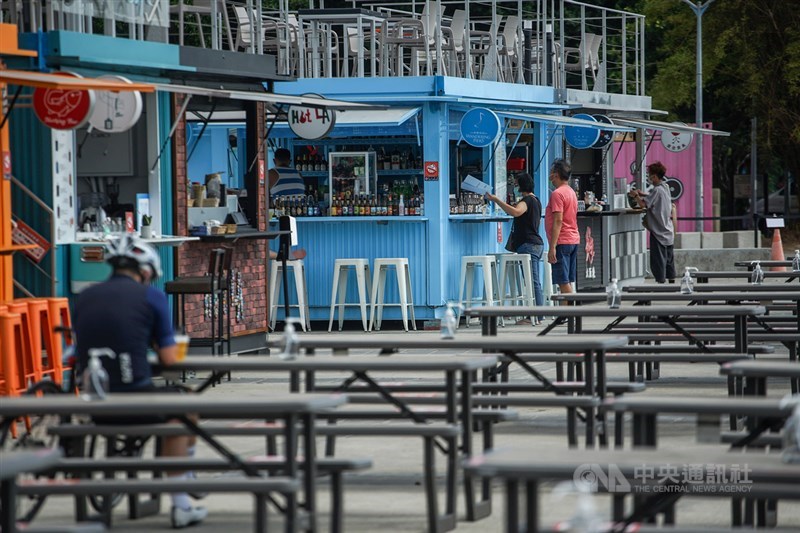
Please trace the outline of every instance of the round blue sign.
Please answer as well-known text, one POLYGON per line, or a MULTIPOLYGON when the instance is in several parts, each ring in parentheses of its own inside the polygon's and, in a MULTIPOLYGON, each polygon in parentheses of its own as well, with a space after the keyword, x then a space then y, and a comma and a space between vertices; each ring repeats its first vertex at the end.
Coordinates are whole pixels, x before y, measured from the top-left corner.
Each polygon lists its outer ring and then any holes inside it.
MULTIPOLYGON (((573 148, 580 149, 590 148, 600 139, 600 130, 596 128, 580 126, 566 126, 564 129, 564 136, 566 140, 573 148)), ((584 120, 592 122, 598 122, 592 115, 584 114, 575 114, 572 118, 584 120)))
POLYGON ((460 123, 460 130, 462 138, 469 144, 476 147, 485 147, 491 145, 499 136, 501 129, 501 125, 500 120, 494 112, 485 108, 475 108, 464 114, 460 123))

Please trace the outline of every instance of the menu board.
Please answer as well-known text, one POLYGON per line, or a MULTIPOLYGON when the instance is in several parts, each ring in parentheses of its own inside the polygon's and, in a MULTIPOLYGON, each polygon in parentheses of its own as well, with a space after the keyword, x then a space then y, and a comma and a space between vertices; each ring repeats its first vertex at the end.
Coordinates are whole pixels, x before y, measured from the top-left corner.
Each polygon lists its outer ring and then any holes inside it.
POLYGON ((53 239, 55 244, 62 244, 74 242, 77 228, 75 192, 75 185, 74 180, 76 173, 74 151, 74 131, 51 129, 51 146, 53 197, 53 205, 56 233, 53 239))

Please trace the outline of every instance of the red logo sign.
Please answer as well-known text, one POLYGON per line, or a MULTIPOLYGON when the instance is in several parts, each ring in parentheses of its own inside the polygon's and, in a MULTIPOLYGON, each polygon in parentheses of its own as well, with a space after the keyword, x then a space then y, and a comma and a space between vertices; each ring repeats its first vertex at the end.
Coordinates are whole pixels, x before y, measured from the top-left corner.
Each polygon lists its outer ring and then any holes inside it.
MULTIPOLYGON (((95 96, 93 91, 83 90, 57 89, 47 89, 37 88, 33 95, 33 105, 35 114, 48 127, 65 130, 79 128, 87 123, 94 107, 95 96)), ((70 73, 58 73, 66 75, 75 76, 70 73)))
POLYGON ((259 160, 258 163, 258 172, 259 184, 264 184, 265 180, 265 163, 263 160, 259 160))
POLYGON ((424 178, 427 180, 438 180, 439 176, 439 163, 435 161, 426 161, 424 164, 424 178))
POLYGON ((502 222, 498 222, 497 225, 497 242, 499 243, 503 243, 503 227, 502 222))
POLYGON ((12 243, 19 245, 28 245, 33 244, 38 246, 35 248, 24 250, 24 253, 35 262, 40 262, 50 248, 50 243, 33 229, 22 221, 16 221, 16 224, 12 231, 12 243))

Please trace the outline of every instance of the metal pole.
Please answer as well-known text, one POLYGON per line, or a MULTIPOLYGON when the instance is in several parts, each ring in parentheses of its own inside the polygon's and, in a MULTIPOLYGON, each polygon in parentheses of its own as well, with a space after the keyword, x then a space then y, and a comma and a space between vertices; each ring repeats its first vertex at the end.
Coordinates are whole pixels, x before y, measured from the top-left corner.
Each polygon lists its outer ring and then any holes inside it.
POLYGON ((754 236, 754 246, 757 246, 758 240, 758 220, 756 211, 757 197, 757 117, 751 118, 751 143, 750 166, 751 200, 751 206, 750 211, 752 216, 754 236))
MULTIPOLYGON (((697 31, 696 56, 696 112, 695 122, 697 127, 702 127, 703 115, 703 106, 702 85, 703 81, 702 70, 702 17, 708 7, 715 0, 708 0, 704 3, 694 3, 689 0, 683 0, 683 2, 690 6, 696 15, 697 31)), ((696 174, 697 178, 696 187, 696 216, 698 219, 696 222, 696 231, 702 232, 704 228, 704 222, 702 218, 704 214, 703 202, 704 198, 704 191, 703 182, 704 178, 703 165, 703 135, 696 135, 696 174)))

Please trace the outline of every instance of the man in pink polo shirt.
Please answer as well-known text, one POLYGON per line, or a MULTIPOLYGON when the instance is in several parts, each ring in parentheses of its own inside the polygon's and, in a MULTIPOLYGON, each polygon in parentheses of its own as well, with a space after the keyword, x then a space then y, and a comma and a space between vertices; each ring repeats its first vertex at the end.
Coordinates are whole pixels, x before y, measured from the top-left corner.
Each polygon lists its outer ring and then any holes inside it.
POLYGON ((577 223, 577 196, 573 189, 568 185, 571 169, 569 163, 562 159, 556 159, 550 169, 549 178, 555 189, 551 194, 545 213, 545 228, 549 241, 548 262, 552 264, 552 283, 559 285, 561 294, 572 293, 572 284, 576 281, 577 271, 577 251, 580 240, 577 223))

